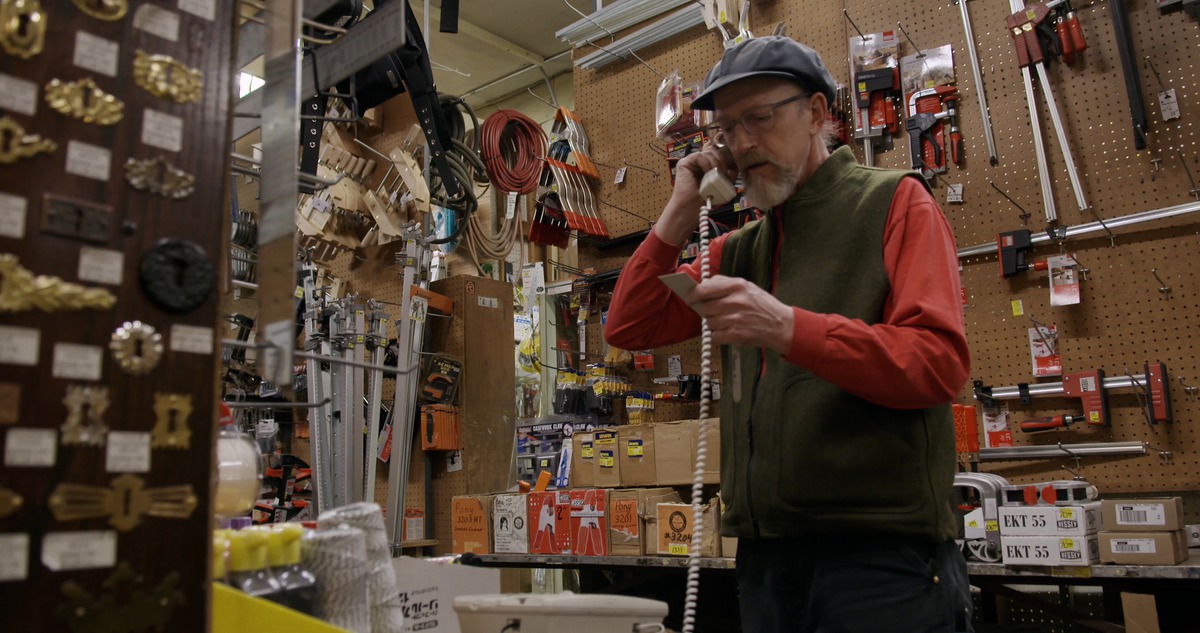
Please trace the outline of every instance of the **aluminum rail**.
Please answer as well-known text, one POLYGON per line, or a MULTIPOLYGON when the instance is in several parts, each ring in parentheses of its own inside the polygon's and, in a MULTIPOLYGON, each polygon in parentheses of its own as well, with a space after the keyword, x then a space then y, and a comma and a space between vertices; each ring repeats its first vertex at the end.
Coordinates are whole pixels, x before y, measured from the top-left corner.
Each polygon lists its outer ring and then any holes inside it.
POLYGON ((1101 456, 1115 456, 1144 455, 1150 453, 1151 447, 1146 441, 1129 441, 1125 442, 1109 442, 1066 444, 1058 443, 1054 445, 995 448, 981 448, 978 455, 980 461, 1016 461, 1032 459, 1088 457, 1101 456))
MULTIPOLYGON (((1107 220, 1078 225, 1061 229, 1061 238, 1067 238, 1105 231, 1150 221, 1184 215, 1200 211, 1200 202, 1193 202, 1185 204, 1137 213, 1107 220)), ((962 248, 957 251, 958 258, 995 253, 997 249, 996 241, 984 244, 962 248)), ((1032 237, 1031 242, 1035 244, 1052 240, 1051 236, 1043 232, 1032 237)))

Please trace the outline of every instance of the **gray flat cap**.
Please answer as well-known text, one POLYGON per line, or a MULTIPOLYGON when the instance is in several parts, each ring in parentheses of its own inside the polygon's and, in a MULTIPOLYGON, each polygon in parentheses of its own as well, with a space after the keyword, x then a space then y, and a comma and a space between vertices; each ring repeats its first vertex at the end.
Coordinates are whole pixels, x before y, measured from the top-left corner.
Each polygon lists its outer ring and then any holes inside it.
POLYGON ((811 94, 824 93, 829 103, 833 102, 835 91, 835 82, 816 51, 785 36, 769 36, 748 40, 726 51, 723 57, 707 75, 704 89, 691 105, 692 109, 713 110, 713 93, 731 83, 754 76, 775 76, 793 80, 811 94))

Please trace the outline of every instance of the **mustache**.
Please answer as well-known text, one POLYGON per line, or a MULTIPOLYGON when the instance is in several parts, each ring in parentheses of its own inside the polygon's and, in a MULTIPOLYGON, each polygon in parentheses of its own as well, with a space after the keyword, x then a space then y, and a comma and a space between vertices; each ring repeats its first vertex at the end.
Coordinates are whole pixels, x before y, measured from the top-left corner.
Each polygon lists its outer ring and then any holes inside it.
POLYGON ((736 161, 739 171, 744 173, 749 167, 762 163, 768 163, 777 167, 780 167, 779 163, 771 156, 767 154, 755 152, 747 154, 737 158, 736 161))

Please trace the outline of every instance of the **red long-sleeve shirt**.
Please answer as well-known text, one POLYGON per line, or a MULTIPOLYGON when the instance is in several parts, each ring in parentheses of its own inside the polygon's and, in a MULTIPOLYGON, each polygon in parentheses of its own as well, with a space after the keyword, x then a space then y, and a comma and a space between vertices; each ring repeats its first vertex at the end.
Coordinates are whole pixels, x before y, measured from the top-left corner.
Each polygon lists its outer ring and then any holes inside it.
MULTIPOLYGON (((794 307, 794 329, 785 360, 848 392, 882 406, 907 409, 928 407, 952 401, 969 376, 969 352, 964 330, 957 257, 953 235, 942 212, 928 191, 912 178, 904 178, 893 197, 884 233, 883 259, 891 287, 879 324, 872 325, 836 314, 821 314, 794 307)), ((618 281, 607 317, 605 336, 610 345, 629 350, 653 348, 677 343, 700 335, 701 318, 656 277, 680 270, 700 280, 699 261, 683 266, 676 266, 681 245, 666 244, 652 230, 625 266, 618 281)), ((710 247, 710 272, 718 272, 726 234, 713 240, 710 247)))

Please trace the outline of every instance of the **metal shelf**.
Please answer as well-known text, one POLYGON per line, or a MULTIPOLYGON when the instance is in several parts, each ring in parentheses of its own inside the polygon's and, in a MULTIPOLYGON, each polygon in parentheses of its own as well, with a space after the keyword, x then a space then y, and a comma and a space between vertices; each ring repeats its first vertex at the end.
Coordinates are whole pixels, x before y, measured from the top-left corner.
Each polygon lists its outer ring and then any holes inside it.
MULTIPOLYGON (((648 556, 570 556, 531 554, 464 554, 459 558, 462 564, 481 566, 534 567, 567 567, 571 568, 587 566, 628 567, 687 568, 688 557, 648 556)), ((700 563, 701 568, 734 570, 736 560, 732 558, 701 558, 700 563)))
POLYGON ((1046 567, 1008 566, 998 563, 985 563, 968 561, 968 571, 971 576, 1012 577, 1028 581, 1040 579, 1069 584, 1071 579, 1080 580, 1094 579, 1107 580, 1135 580, 1139 579, 1162 580, 1200 580, 1200 558, 1194 557, 1177 565, 1132 565, 1100 564, 1087 567, 1046 567))

